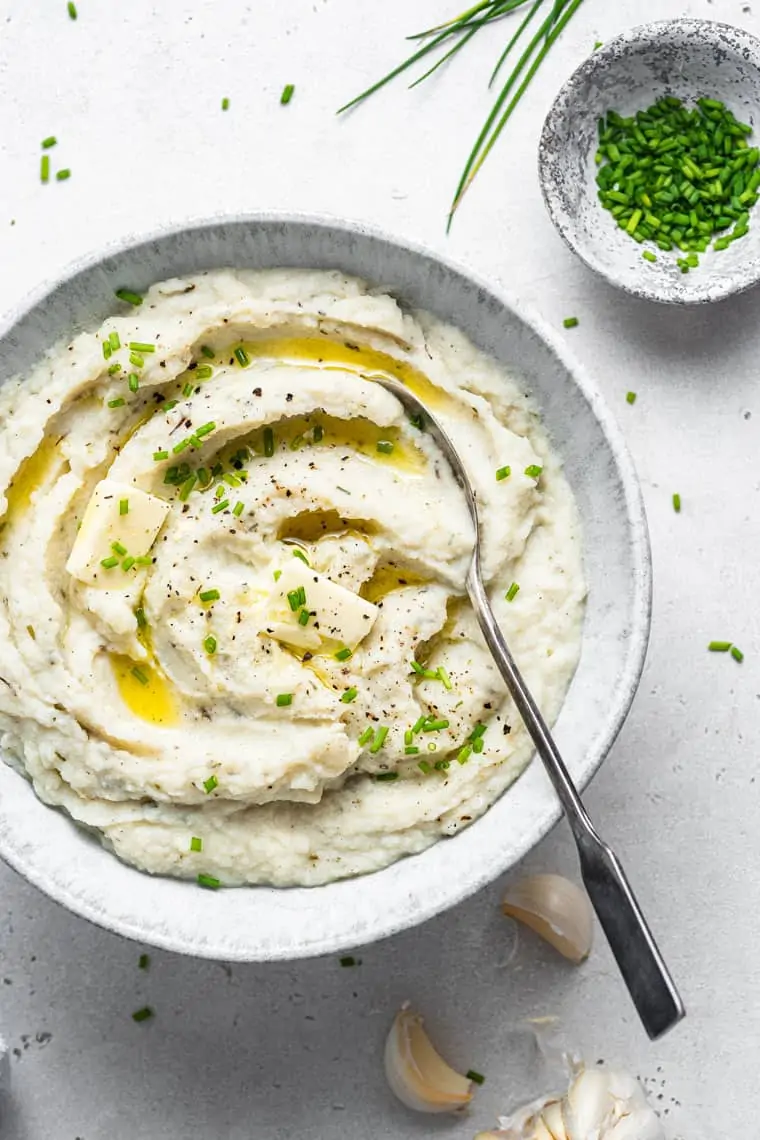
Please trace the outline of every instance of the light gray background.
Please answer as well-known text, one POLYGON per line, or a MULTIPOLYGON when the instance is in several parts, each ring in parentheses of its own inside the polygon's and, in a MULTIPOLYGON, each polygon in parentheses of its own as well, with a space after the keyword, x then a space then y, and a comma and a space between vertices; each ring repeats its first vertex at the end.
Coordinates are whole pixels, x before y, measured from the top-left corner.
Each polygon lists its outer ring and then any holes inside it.
MULTIPOLYGON (((568 314, 581 319, 567 339, 596 378, 623 425, 641 474, 655 549, 655 611, 649 663, 627 726, 588 795, 590 809, 623 857, 690 1007, 688 1021, 656 1047, 646 1041, 603 945, 579 971, 566 966, 528 935, 519 937, 498 912, 501 883, 426 926, 360 952, 362 966, 343 970, 336 960, 231 968, 153 953, 149 972, 137 970, 139 948, 75 920, 0 866, 0 1029, 13 1047, 12 1097, 0 1101, 1 1140, 148 1140, 282 1138, 469 1137, 525 1091, 514 1080, 512 1028, 522 1016, 558 1016, 566 1038, 590 1056, 621 1061, 648 1079, 676 1137, 754 1136, 760 1013, 760 905, 756 767, 760 730, 760 631, 757 623, 760 339, 756 293, 694 313, 660 309, 613 292, 576 262, 552 230, 539 196, 534 151, 542 118, 559 83, 599 40, 647 17, 688 14, 728 20, 760 33, 760 19, 740 0, 586 0, 496 149, 446 240, 443 217, 462 162, 489 106, 484 81, 507 31, 492 28, 433 83, 409 94, 400 84, 341 122, 333 110, 398 59, 404 35, 458 10, 457 0, 162 0, 79 0, 80 19, 69 21, 64 0, 0 0, 0 311, 110 237, 221 210, 298 209, 366 220, 446 252, 509 289, 558 327, 568 314), (450 1121, 414 1117, 390 1100, 381 1072, 381 1045, 394 1010, 406 998, 422 1009, 450 1060, 488 1075, 468 1118, 450 1121), (39 141, 51 132, 61 140, 51 157, 74 172, 67 184, 39 185, 39 141), (710 638, 734 639, 747 654, 743 665, 705 650, 710 638), (129 1014, 147 1002, 157 1010, 154 1021, 136 1026, 129 1014), (290 108, 277 102, 286 81, 298 88, 290 108), (680 517, 671 510, 674 490, 684 499, 680 517)), ((526 862, 529 868, 576 871, 566 828, 561 825, 526 862)))

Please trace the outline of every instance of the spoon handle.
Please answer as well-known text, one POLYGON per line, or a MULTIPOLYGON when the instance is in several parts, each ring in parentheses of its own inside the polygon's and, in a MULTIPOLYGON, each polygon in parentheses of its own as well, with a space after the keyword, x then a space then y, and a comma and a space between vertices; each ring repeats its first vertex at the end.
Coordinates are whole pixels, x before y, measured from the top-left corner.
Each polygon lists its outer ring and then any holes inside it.
POLYGON ((617 856, 598 836, 588 815, 546 723, 516 665, 494 616, 480 574, 476 556, 468 576, 467 589, 485 640, 550 777, 570 824, 579 853, 582 874, 589 897, 646 1031, 651 1039, 656 1039, 681 1020, 685 1013, 682 1002, 617 856))

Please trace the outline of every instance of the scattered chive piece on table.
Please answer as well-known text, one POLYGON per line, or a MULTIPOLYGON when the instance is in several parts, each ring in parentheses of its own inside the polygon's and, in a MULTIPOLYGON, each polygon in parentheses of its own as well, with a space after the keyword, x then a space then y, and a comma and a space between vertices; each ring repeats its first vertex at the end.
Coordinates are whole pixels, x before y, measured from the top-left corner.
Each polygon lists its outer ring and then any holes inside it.
POLYGON ((201 837, 193 836, 190 841, 190 850, 197 853, 203 851, 203 841, 201 837))
MULTIPOLYGON (((597 176, 598 198, 621 229, 639 243, 651 242, 664 252, 677 251, 675 263, 683 274, 699 267, 699 256, 710 247, 721 251, 748 232, 750 212, 757 202, 760 191, 760 150, 747 142, 753 128, 736 120, 732 112, 719 100, 700 98, 690 110, 675 96, 666 96, 627 119, 610 109, 598 122, 597 176)), ((641 255, 648 261, 655 261, 655 254, 645 249, 641 255)))
POLYGON ((350 703, 354 701, 358 694, 358 691, 356 687, 351 687, 345 691, 340 698, 342 703, 350 703))
POLYGON ((674 493, 672 497, 672 502, 673 508, 676 513, 680 513, 681 509, 681 498, 679 493, 674 493))
POLYGON ((532 464, 525 468, 524 474, 531 478, 539 478, 543 470, 542 466, 532 464))
POLYGON ((212 775, 204 781, 203 786, 206 793, 209 794, 218 787, 218 779, 216 775, 212 775))
POLYGON ((120 288, 115 291, 115 296, 120 300, 135 307, 141 305, 143 300, 141 296, 134 292, 125 288, 120 288))
POLYGON ((208 874, 200 873, 197 877, 197 883, 201 886, 210 889, 215 890, 220 888, 221 884, 220 880, 217 878, 208 874))
POLYGON ((57 138, 54 136, 48 136, 42 141, 41 145, 43 149, 49 149, 57 144, 57 138))
MULTIPOLYGON (((153 1010, 149 1007, 146 1006, 141 1009, 136 1011, 132 1014, 132 1018, 135 1022, 140 1023, 150 1019, 154 1016, 153 1010)), ((71 8, 74 5, 70 5, 71 8)))
POLYGON ((563 320, 563 325, 565 329, 569 329, 577 327, 579 324, 579 319, 576 317, 568 317, 563 320))
POLYGON ((497 469, 496 474, 496 481, 502 481, 507 478, 511 475, 511 467, 508 465, 497 469))
POLYGON ((466 1074, 466 1078, 476 1084, 481 1085, 485 1082, 485 1077, 481 1074, 476 1071, 472 1070, 468 1070, 466 1074))
POLYGON ((508 590, 506 591, 505 598, 508 602, 512 602, 518 593, 520 588, 518 583, 512 582, 508 590))
POLYGON ((212 635, 207 635, 203 641, 203 647, 208 656, 212 656, 215 654, 217 647, 217 639, 212 635))
POLYGON ((651 263, 656 263, 658 259, 656 255, 649 250, 644 250, 642 253, 642 258, 647 261, 651 263))
POLYGON ((637 397, 637 393, 632 391, 628 391, 626 395, 626 401, 629 405, 633 405, 636 401, 637 397))
POLYGON ((293 96, 296 87, 292 84, 287 84, 284 88, 281 94, 280 101, 281 105, 285 105, 289 104, 293 96))
POLYGON ((728 641, 713 640, 708 645, 708 650, 712 652, 728 652, 732 647, 732 643, 728 641))
POLYGON ((732 646, 730 651, 732 658, 736 661, 740 663, 744 660, 744 654, 736 646, 732 646))
POLYGON ((44 155, 41 157, 40 168, 40 179, 43 184, 49 183, 50 167, 50 160, 48 155, 44 155))
POLYGON ((281 693, 276 696, 276 707, 286 707, 292 705, 293 693, 281 693))
POLYGON ((140 955, 138 962, 138 968, 144 970, 148 969, 150 963, 150 959, 149 955, 144 953, 140 955))
POLYGON ((357 964, 356 960, 354 956, 344 956, 339 959, 340 966, 346 968, 353 967, 357 964))
POLYGON ((599 41, 597 40, 594 45, 594 49, 595 51, 599 49, 599 48, 603 46, 603 41, 599 41))
POLYGON ((228 110, 230 105, 230 101, 228 97, 223 97, 221 103, 221 109, 224 111, 228 110))
POLYGON ((64 181, 69 179, 71 175, 71 172, 69 168, 65 168, 60 170, 56 173, 56 181, 64 181))

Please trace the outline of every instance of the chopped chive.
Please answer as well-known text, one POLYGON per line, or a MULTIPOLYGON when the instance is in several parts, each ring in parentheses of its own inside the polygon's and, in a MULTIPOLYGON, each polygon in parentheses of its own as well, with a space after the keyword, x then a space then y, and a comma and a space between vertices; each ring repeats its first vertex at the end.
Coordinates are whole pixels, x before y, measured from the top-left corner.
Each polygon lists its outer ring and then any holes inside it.
POLYGON ((186 448, 190 446, 191 441, 191 437, 185 437, 172 447, 172 454, 179 454, 183 452, 186 448))
POLYGON ((435 770, 440 771, 445 771, 449 769, 450 765, 450 761, 443 759, 435 762, 434 765, 435 770))
POLYGON ((439 678, 443 684, 445 689, 450 691, 453 688, 451 680, 447 671, 443 666, 438 666, 437 673, 439 678))
POLYGON ((505 595, 505 599, 509 602, 513 601, 519 591, 520 587, 518 583, 513 582, 510 586, 505 595))
POLYGON ((475 740, 483 736, 487 730, 487 725, 482 723, 478 723, 473 729, 470 735, 470 740, 475 740))
POLYGON ((430 774, 432 767, 428 761, 423 759, 418 762, 418 768, 426 775, 430 774))
POLYGON ((358 689, 355 687, 350 687, 343 693, 340 699, 342 703, 351 703, 357 697, 358 693, 358 689))
POLYGON ((294 557, 298 558, 300 560, 308 567, 310 566, 309 560, 300 548, 294 547, 292 551, 294 557))
POLYGON ((219 782, 216 775, 213 774, 203 782, 203 786, 206 794, 209 794, 217 788, 219 782))
POLYGON ((143 355, 137 352, 131 351, 129 357, 129 361, 135 368, 143 368, 145 363, 143 355))
POLYGON ((108 401, 108 407, 112 409, 114 408, 121 407, 125 405, 125 400, 123 397, 119 397, 108 401))
POLYGON ((203 647, 208 656, 212 656, 216 653, 217 647, 217 639, 212 635, 207 635, 203 640, 203 647))
POLYGON ((155 353, 156 349, 155 344, 144 342, 130 341, 128 345, 129 349, 132 351, 143 354, 148 354, 155 353))
POLYGON ((41 145, 43 149, 49 149, 57 144, 57 138, 54 136, 48 136, 42 141, 41 145))
POLYGON ((110 376, 115 375, 121 371, 121 365, 118 363, 114 363, 109 366, 107 371, 110 376))
POLYGON ((119 559, 116 555, 112 555, 101 560, 100 564, 103 568, 108 569, 112 569, 116 567, 119 563, 119 559))
POLYGON ((56 180, 60 182, 68 180, 71 176, 71 170, 68 168, 63 168, 56 173, 56 180))
POLYGON ((543 467, 538 465, 532 464, 525 468, 524 474, 531 478, 539 478, 542 473, 543 467))
POLYGON ((246 368, 250 363, 250 359, 247 352, 243 346, 239 346, 234 349, 234 355, 241 366, 246 368))
POLYGON ((122 560, 121 567, 124 572, 129 571, 135 565, 136 559, 132 556, 127 556, 122 560))
POLYGON ((681 498, 679 493, 674 493, 672 497, 672 502, 673 508, 676 513, 680 513, 681 509, 681 498))
POLYGON ((628 391, 626 395, 626 400, 628 404, 633 405, 636 401, 637 397, 637 393, 632 391, 628 391))
POLYGON ((200 349, 202 355, 208 359, 215 359, 215 352, 210 346, 206 345, 202 345, 200 349))
POLYGON ((223 111, 227 111, 230 105, 230 101, 228 97, 223 97, 221 103, 221 108, 223 111))
POLYGON ((274 453, 274 434, 271 427, 265 427, 263 432, 264 454, 267 457, 272 457, 274 453))
POLYGON ((292 705, 293 693, 281 693, 276 696, 276 707, 286 707, 292 705))
POLYGON ((440 731, 449 727, 449 720, 442 718, 437 719, 428 719, 423 726, 423 732, 440 731))
POLYGON ((466 1074, 466 1078, 474 1083, 481 1085, 486 1081, 484 1076, 476 1071, 472 1070, 468 1070, 466 1074))
POLYGON ((642 258, 651 263, 657 263, 657 256, 652 252, 648 250, 644 250, 642 253, 642 258))
POLYGON ((374 738, 374 730, 371 726, 367 726, 358 739, 358 744, 361 748, 374 738))
POLYGON ((370 753, 374 754, 378 753, 383 746, 389 731, 389 726, 385 725, 379 726, 369 749, 370 753))
POLYGON ((211 421, 196 429, 195 433, 198 437, 202 438, 213 432, 216 428, 216 422, 211 421))
POLYGON ((292 84, 287 84, 283 89, 280 99, 281 106, 289 104, 293 96, 296 87, 292 84))
POLYGON ((160 450, 153 453, 153 460, 157 462, 162 461, 168 459, 169 455, 168 451, 164 450, 160 450))
POLYGON ((335 659, 341 662, 347 660, 352 657, 352 650, 346 646, 345 646, 338 650, 335 654, 335 659))
POLYGON ((306 626, 311 616, 308 610, 302 609, 298 617, 298 624, 302 626, 306 626))
MULTIPOLYGON (((152 1018, 154 1015, 152 1008, 147 1006, 132 1013, 132 1018, 135 1022, 140 1023, 152 1018)), ((69 11, 71 16, 71 9, 74 9, 75 13, 76 11, 73 4, 69 2, 69 11)), ((76 15, 72 15, 72 19, 76 19, 76 15)))
POLYGON ((193 836, 190 841, 190 850, 194 852, 203 852, 203 841, 201 837, 193 836))
POLYGON ((356 958, 353 956, 344 956, 339 959, 340 967, 348 968, 356 966, 357 964, 356 958))
POLYGON ((117 351, 121 348, 121 344, 119 335, 117 331, 113 331, 109 333, 108 341, 112 352, 117 351))
POLYGON ((119 512, 120 516, 124 516, 128 514, 129 510, 129 502, 128 498, 123 498, 119 500, 119 512))
POLYGON ((394 450, 394 446, 393 442, 384 440, 377 441, 376 448, 377 452, 384 454, 391 454, 394 450))
POLYGON ((424 426, 424 417, 420 414, 413 414, 408 417, 410 424, 419 430, 423 430, 424 426))
POLYGON ((225 498, 215 504, 212 508, 212 513, 215 514, 219 513, 229 507, 229 500, 225 498))
POLYGON ((138 628, 145 629, 148 623, 144 609, 142 606, 135 609, 135 615, 138 628))
POLYGON ((282 572, 280 569, 275 569, 273 572, 273 577, 275 582, 277 582, 281 576, 282 572))
POLYGON ((708 645, 708 650, 712 652, 728 652, 732 647, 732 643, 729 641, 723 641, 713 640, 708 645))
POLYGON ((210 366, 202 365, 195 370, 195 378, 198 380, 205 380, 211 378, 213 375, 213 370, 210 366))
POLYGON ((203 873, 199 873, 197 877, 197 884, 205 888, 215 890, 221 888, 221 883, 219 879, 213 876, 203 873))
POLYGON ((425 671, 423 667, 413 658, 410 662, 410 665, 413 671, 419 675, 423 675, 425 671))
POLYGON ((569 329, 577 327, 579 324, 579 319, 576 317, 568 317, 563 320, 563 324, 564 328, 569 329))
POLYGON ((241 485, 241 481, 239 477, 229 472, 225 472, 222 477, 223 480, 228 486, 237 487, 241 485))
POLYGON ((484 743, 482 737, 479 737, 472 741, 472 748, 475 753, 479 754, 483 752, 484 747, 484 743))
POLYGON ((134 393, 138 391, 139 385, 139 379, 136 373, 130 373, 128 377, 128 387, 130 392, 134 393))
POLYGON ((138 963, 138 968, 144 970, 148 969, 150 962, 150 958, 148 954, 143 953, 139 956, 138 963))
POLYGON ((199 597, 202 602, 212 602, 220 599, 221 595, 219 590, 215 588, 211 588, 200 593, 199 597))
POLYGON ((115 296, 120 300, 135 307, 142 304, 143 298, 138 294, 130 290, 124 288, 115 289, 115 296))
POLYGON ((427 717, 423 715, 420 717, 412 728, 412 732, 415 736, 420 732, 426 723, 427 717))
POLYGON ((318 424, 314 426, 312 434, 314 443, 318 443, 321 442, 324 434, 322 425, 318 424))
POLYGON ((205 467, 200 467, 197 472, 199 482, 202 488, 204 488, 208 486, 211 480, 210 474, 205 467))
POLYGON ((233 515, 239 518, 243 512, 244 508, 244 504, 242 501, 238 501, 233 508, 233 515))
POLYGON ((508 465, 497 469, 496 474, 496 481, 502 481, 507 478, 511 475, 511 467, 508 465))
POLYGON ((146 686, 149 684, 149 678, 145 672, 137 666, 135 666, 130 670, 131 674, 141 685, 146 686))
POLYGON ((40 166, 40 179, 43 184, 49 183, 50 167, 50 157, 46 154, 41 157, 40 166))
POLYGON ((419 754, 420 749, 416 746, 411 745, 407 745, 405 748, 405 755, 415 755, 419 754))
POLYGON ((414 737, 411 729, 406 729, 404 735, 404 741, 405 745, 410 746, 413 744, 414 737))
POLYGON ((399 776, 398 772, 382 772, 375 774, 374 778, 376 782, 381 782, 395 781, 399 776))
POLYGON ((744 660, 744 654, 736 646, 732 646, 730 651, 732 658, 736 661, 740 663, 744 660))
POLYGON ((139 566, 148 566, 152 564, 153 559, 149 556, 138 556, 135 560, 135 564, 139 566))
POLYGON ((188 398, 193 395, 194 390, 194 386, 191 382, 186 382, 182 389, 182 394, 184 398, 188 398))
POLYGON ((292 590, 287 593, 288 602, 292 612, 297 612, 301 604, 300 599, 300 594, 298 590, 292 590))
POLYGON ((109 360, 112 354, 112 349, 109 339, 102 341, 102 353, 105 360, 109 360))
POLYGON ((465 744, 459 751, 457 755, 457 759, 460 765, 465 764, 469 759, 472 752, 472 744, 465 744))

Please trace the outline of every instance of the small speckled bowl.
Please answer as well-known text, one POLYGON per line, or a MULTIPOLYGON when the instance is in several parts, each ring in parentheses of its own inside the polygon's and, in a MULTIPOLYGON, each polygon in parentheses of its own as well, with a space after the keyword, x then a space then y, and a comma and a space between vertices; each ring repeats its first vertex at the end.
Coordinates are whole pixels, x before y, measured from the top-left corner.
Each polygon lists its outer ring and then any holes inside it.
POLYGON ((760 121, 760 41, 738 28, 717 22, 680 18, 637 27, 612 40, 593 53, 562 87, 545 121, 539 145, 539 175, 546 206, 560 235, 585 263, 615 285, 643 298, 672 304, 692 304, 718 300, 751 287, 760 280, 760 225, 751 214, 749 234, 718 253, 710 249, 700 256, 700 266, 684 275, 676 264, 677 253, 657 251, 656 264, 642 259, 642 247, 625 234, 597 198, 596 174, 597 120, 611 108, 627 117, 665 95, 677 96, 689 105, 702 96, 722 100, 738 119, 755 127, 760 121))

